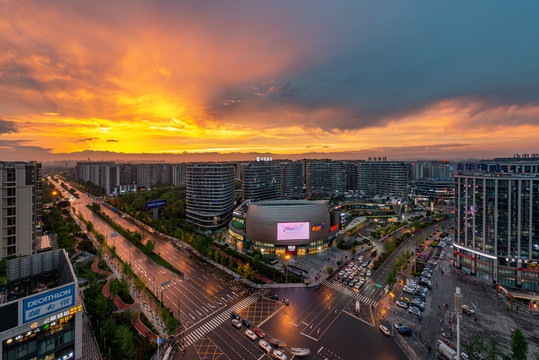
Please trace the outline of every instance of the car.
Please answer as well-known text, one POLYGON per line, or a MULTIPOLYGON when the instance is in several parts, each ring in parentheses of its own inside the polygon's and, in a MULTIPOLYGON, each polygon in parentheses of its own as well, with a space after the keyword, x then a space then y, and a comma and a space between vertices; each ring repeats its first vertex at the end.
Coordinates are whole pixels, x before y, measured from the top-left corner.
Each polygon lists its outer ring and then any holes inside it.
POLYGON ((385 335, 390 336, 390 332, 384 325, 380 325, 379 327, 380 329, 385 335))
POLYGON ((366 276, 371 276, 372 273, 370 269, 368 271, 367 269, 366 276))
POLYGON ((415 292, 415 288, 407 286, 406 285, 403 289, 403 292, 410 294, 414 294, 415 292))
POLYGON ((416 316, 422 315, 421 314, 421 313, 420 309, 419 309, 412 304, 408 309, 409 314, 416 316))
POLYGON ((350 280, 345 280, 344 282, 343 280, 343 285, 348 285, 349 281, 350 280))
POLYGON ((256 327, 252 330, 259 338, 263 338, 265 335, 263 331, 257 327, 256 327))
POLYGON ((234 312, 231 313, 231 318, 234 319, 238 320, 240 319, 240 315, 238 313, 234 312))
POLYGON ((416 292, 421 292, 426 294, 429 290, 427 287, 423 286, 418 286, 416 290, 418 291, 416 292))
POLYGON ((349 280, 353 280, 354 276, 353 274, 350 274, 348 278, 349 280))
POLYGON ((270 294, 269 297, 270 299, 276 301, 278 300, 278 296, 275 294, 270 294))
POLYGON ((339 280, 339 276, 338 275, 333 278, 334 281, 338 281, 339 280))
POLYGON ((462 307, 462 311, 467 314, 470 315, 474 315, 475 313, 475 312, 471 307, 467 305, 463 305, 462 307))
POLYGON ((258 338, 256 334, 251 330, 248 329, 245 331, 245 335, 250 338, 250 339, 255 340, 258 338))
POLYGON ((355 285, 356 281, 355 279, 354 279, 350 281, 349 286, 352 287, 355 285))
POLYGON ((251 327, 250 326, 250 322, 246 319, 244 317, 241 322, 243 326, 245 326, 247 328, 251 327))
POLYGON ((297 356, 306 356, 310 354, 311 353, 310 349, 306 348, 296 348, 294 347, 290 349, 291 354, 297 356))
POLYGON ((469 356, 466 353, 462 352, 461 351, 460 356, 461 360, 471 360, 469 356))
POLYGON ((343 276, 344 275, 344 271, 340 271, 338 274, 339 276, 343 276))
POLYGON ((430 273, 426 272, 422 272, 421 275, 423 277, 429 279, 431 279, 432 275, 430 273))
POLYGON ((259 346, 264 350, 269 353, 270 351, 271 353, 272 348, 266 341, 262 340, 259 341, 259 346))
POLYGON ((400 301, 397 301, 396 305, 397 303, 397 307, 398 306, 402 308, 407 309, 409 305, 406 302, 402 301, 398 300, 400 301))
POLYGON ((402 327, 396 330, 400 333, 398 334, 405 335, 412 335, 412 330, 410 328, 406 327, 402 327))
POLYGON ((430 265, 437 266, 438 264, 438 262, 434 260, 429 260, 428 263, 430 265))
POLYGON ((272 356, 275 358, 281 360, 286 360, 287 358, 285 354, 279 350, 275 349, 274 351, 273 349, 272 356))
POLYGON ((402 297, 398 300, 406 302, 407 304, 411 304, 409 303, 411 302, 409 298, 402 296, 404 297, 402 297))
POLYGON ((354 285, 354 289, 357 290, 359 290, 360 286, 361 288, 361 284, 362 283, 358 282, 354 285))
POLYGON ((361 286, 365 283, 365 279, 362 278, 360 281, 360 286, 361 286))
POLYGON ((239 320, 235 319, 232 319, 232 323, 234 327, 239 328, 237 329, 241 328, 241 324, 239 320))
POLYGON ((395 323, 394 326, 394 327, 397 331, 400 327, 401 328, 405 327, 403 323, 395 323))
POLYGON ((420 309, 420 310, 424 310, 425 304, 426 303, 422 300, 416 297, 412 300, 412 304, 420 309))
POLYGON ((280 339, 273 338, 271 339, 270 339, 269 343, 278 348, 281 347, 286 347, 286 343, 285 341, 280 339))

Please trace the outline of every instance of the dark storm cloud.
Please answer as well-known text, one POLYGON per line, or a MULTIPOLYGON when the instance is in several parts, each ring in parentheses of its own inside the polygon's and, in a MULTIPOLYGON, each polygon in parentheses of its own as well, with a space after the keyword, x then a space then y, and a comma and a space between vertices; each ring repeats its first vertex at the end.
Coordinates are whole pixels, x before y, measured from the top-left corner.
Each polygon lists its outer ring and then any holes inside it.
MULTIPOLYGON (((445 100, 452 100, 464 105, 474 103, 477 113, 497 106, 510 106, 523 107, 539 105, 539 23, 535 17, 539 12, 539 2, 527 1, 515 3, 497 1, 485 2, 454 1, 450 2, 398 1, 357 2, 349 6, 347 18, 351 12, 356 18, 355 26, 346 22, 329 24, 311 24, 320 27, 347 29, 355 32, 333 38, 336 45, 334 53, 320 64, 296 71, 275 76, 274 89, 264 97, 251 95, 248 84, 241 84, 242 88, 228 89, 226 94, 243 101, 226 111, 236 111, 244 106, 270 108, 278 105, 302 111, 321 109, 338 109, 343 115, 333 118, 309 119, 309 126, 331 129, 355 129, 373 126, 414 113, 445 100)), ((507 122, 539 124, 539 117, 525 119, 508 117, 507 122)))
POLYGON ((17 132, 16 124, 14 122, 1 119, 0 120, 0 134, 10 133, 14 133, 17 132))

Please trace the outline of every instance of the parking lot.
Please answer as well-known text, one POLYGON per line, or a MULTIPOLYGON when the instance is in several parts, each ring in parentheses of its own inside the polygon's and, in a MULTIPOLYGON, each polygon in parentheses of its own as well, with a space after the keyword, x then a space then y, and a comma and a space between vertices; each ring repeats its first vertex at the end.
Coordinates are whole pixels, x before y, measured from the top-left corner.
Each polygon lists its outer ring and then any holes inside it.
MULTIPOLYGON (((501 293, 497 299, 495 290, 491 284, 464 274, 451 265, 452 255, 449 243, 442 259, 438 259, 438 264, 433 270, 431 281, 432 289, 426 292, 423 311, 418 311, 419 315, 410 313, 407 309, 411 306, 398 306, 397 302, 404 297, 413 302, 414 295, 403 291, 407 278, 419 284, 418 278, 410 275, 410 266, 405 273, 403 284, 396 287, 394 307, 386 296, 379 309, 391 324, 400 323, 412 330, 412 334, 404 338, 406 342, 420 359, 436 359, 440 354, 438 350, 438 340, 444 340, 456 349, 456 314, 461 315, 461 328, 460 337, 461 351, 467 352, 468 345, 471 338, 476 335, 484 339, 487 344, 492 337, 498 341, 500 350, 506 355, 511 352, 511 329, 520 328, 529 342, 529 356, 539 352, 539 332, 537 325, 539 318, 531 314, 521 306, 514 310, 509 310, 509 302, 506 296, 501 293), (459 309, 456 313, 453 308, 455 290, 458 285, 463 296, 462 304, 468 306, 474 314, 468 314, 459 309)), ((439 258, 442 249, 437 248, 433 252, 431 258, 439 258)), ((438 240, 437 236, 433 236, 429 241, 438 240)))

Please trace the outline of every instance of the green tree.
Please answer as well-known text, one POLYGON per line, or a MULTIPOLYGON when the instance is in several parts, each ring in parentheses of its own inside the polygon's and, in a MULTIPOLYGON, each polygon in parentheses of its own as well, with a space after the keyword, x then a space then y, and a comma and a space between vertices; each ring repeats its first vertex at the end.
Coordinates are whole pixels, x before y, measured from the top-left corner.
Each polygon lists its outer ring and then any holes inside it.
POLYGON ((155 243, 154 241, 148 240, 145 246, 147 253, 150 253, 154 251, 155 247, 155 243))
POLYGON ((471 354, 475 353, 480 354, 485 353, 487 349, 487 347, 484 342, 483 338, 482 338, 477 335, 473 335, 469 340, 467 350, 468 348, 468 353, 471 354))
POLYGON ((528 352, 528 341, 524 336, 521 330, 517 328, 515 329, 513 334, 511 346, 512 352, 512 356, 513 360, 526 360, 528 352))
POLYGON ((86 227, 88 232, 92 232, 94 229, 93 223, 89 221, 86 223, 86 227))
POLYGON ((113 340, 114 347, 116 354, 116 359, 120 358, 123 359, 132 359, 134 355, 135 346, 132 335, 128 327, 124 325, 120 325, 122 326, 117 327, 113 340))
POLYGON ((499 356, 503 355, 499 346, 499 343, 497 339, 492 337, 489 341, 487 345, 486 352, 485 352, 487 360, 497 360, 498 356, 499 356))

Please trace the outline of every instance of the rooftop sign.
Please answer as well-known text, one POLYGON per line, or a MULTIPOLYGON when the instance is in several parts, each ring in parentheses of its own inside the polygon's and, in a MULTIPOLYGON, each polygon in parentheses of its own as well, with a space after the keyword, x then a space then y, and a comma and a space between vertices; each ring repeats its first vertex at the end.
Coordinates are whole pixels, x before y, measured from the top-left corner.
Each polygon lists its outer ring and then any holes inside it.
POLYGON ((58 312, 58 311, 75 305, 75 284, 70 284, 47 292, 41 293, 23 300, 23 323, 27 323, 50 314, 58 312))

